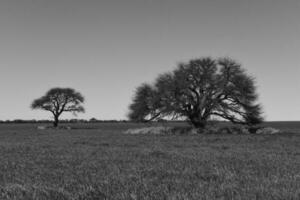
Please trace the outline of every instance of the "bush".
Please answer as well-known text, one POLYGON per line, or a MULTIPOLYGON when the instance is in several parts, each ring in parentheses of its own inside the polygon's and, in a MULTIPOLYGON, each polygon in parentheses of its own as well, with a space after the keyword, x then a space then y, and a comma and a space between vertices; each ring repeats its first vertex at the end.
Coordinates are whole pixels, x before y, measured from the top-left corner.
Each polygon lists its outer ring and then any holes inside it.
POLYGON ((145 127, 145 128, 129 129, 124 132, 126 134, 155 134, 153 135, 162 134, 166 134, 170 133, 170 131, 171 127, 145 127))
POLYGON ((281 130, 270 127, 263 127, 265 128, 261 128, 256 131, 256 134, 275 134, 281 132, 279 131, 281 130))
POLYGON ((280 130, 270 127, 250 127, 239 125, 218 126, 214 125, 215 126, 208 126, 207 128, 203 129, 199 129, 191 127, 164 127, 160 126, 156 127, 149 127, 133 129, 129 129, 124 132, 126 134, 141 134, 162 135, 184 135, 205 134, 258 134, 275 134, 281 131, 278 131, 280 130))
POLYGON ((124 132, 126 134, 143 134, 160 135, 172 135, 195 134, 199 133, 198 129, 197 129, 190 127, 164 127, 160 126, 158 127, 149 127, 133 129, 129 129, 124 132))

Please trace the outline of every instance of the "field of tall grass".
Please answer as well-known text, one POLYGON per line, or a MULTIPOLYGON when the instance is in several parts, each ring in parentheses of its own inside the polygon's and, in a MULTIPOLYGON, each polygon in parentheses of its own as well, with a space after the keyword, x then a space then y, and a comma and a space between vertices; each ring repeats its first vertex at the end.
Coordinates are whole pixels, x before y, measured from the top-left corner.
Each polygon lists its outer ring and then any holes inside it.
POLYGON ((232 199, 259 199, 266 200, 270 199, 295 200, 300 200, 300 126, 284 123, 270 125, 284 129, 284 133, 273 135, 220 135, 216 134, 208 135, 134 135, 122 134, 126 129, 145 126, 142 124, 106 124, 96 124, 72 125, 74 129, 68 130, 36 130, 36 124, 0 124, 0 200, 100 200, 104 199, 119 200, 158 200, 162 199, 171 200, 232 199))

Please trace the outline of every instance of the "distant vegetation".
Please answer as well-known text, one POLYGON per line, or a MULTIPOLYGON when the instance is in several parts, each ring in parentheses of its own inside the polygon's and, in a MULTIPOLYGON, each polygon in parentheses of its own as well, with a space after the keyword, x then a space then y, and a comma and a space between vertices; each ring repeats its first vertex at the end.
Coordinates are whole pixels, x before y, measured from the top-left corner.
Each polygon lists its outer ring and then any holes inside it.
POLYGON ((176 119, 182 118, 188 120, 194 127, 202 129, 206 127, 207 123, 212 117, 216 117, 230 121, 234 123, 249 125, 250 126, 261 123, 263 119, 261 116, 261 106, 256 102, 257 98, 256 88, 254 78, 248 75, 238 62, 228 58, 214 59, 207 57, 193 60, 186 63, 182 63, 173 71, 159 75, 153 85, 147 84, 143 84, 137 88, 133 101, 130 107, 129 119, 136 121, 148 121, 167 118, 176 119))
MULTIPOLYGON (((88 120, 86 119, 62 119, 58 121, 61 123, 121 123, 130 122, 127 120, 102 120, 94 118, 92 118, 88 120)), ((31 124, 38 123, 53 123, 53 121, 51 120, 36 120, 34 119, 30 120, 17 119, 13 120, 0 120, 0 123, 33 123, 31 124)))

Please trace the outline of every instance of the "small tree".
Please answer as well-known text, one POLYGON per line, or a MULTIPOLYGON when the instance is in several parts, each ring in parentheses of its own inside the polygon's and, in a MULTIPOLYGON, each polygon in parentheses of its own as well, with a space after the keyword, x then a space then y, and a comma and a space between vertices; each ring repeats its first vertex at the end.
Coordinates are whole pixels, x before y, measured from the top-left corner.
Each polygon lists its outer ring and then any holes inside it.
POLYGON ((59 122, 59 116, 64 112, 73 112, 71 113, 75 114, 78 112, 84 112, 84 109, 81 104, 84 102, 84 97, 78 92, 71 88, 53 88, 48 91, 45 95, 38 99, 34 100, 31 106, 32 109, 40 109, 44 110, 49 111, 53 114, 54 118, 54 122, 53 123, 54 127, 57 127, 59 122))
POLYGON ((158 96, 155 92, 152 86, 148 84, 142 84, 141 86, 136 89, 136 95, 134 99, 133 98, 133 102, 130 106, 130 110, 133 111, 129 113, 129 118, 134 120, 137 121, 150 121, 158 117, 159 113, 155 108, 159 106, 155 104, 159 103, 160 102, 156 100, 158 96))
POLYGON ((254 79, 245 72, 238 63, 231 59, 227 58, 223 58, 215 60, 208 57, 192 60, 187 63, 182 63, 172 72, 163 74, 158 77, 153 85, 144 84, 137 89, 132 103, 129 108, 130 109, 129 118, 136 121, 159 119, 166 117, 175 119, 178 118, 185 118, 197 128, 205 128, 208 120, 214 116, 217 116, 235 123, 251 125, 262 122, 261 111, 261 106, 256 103, 257 97, 254 79))

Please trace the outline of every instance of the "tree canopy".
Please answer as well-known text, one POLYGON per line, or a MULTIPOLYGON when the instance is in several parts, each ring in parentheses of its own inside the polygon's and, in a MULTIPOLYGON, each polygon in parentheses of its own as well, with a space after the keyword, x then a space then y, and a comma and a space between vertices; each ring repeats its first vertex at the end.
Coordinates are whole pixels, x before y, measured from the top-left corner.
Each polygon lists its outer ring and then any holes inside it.
POLYGON ((131 120, 140 121, 168 118, 176 119, 180 118, 184 118, 191 122, 195 127, 202 128, 206 126, 208 120, 215 116, 236 123, 251 125, 262 122, 263 118, 261 116, 262 111, 260 104, 256 103, 258 96, 256 92, 256 88, 254 78, 248 75, 238 62, 228 58, 213 59, 209 57, 191 60, 186 63, 180 63, 174 71, 159 75, 153 84, 143 84, 137 88, 132 104, 128 107, 130 111, 128 116, 131 120))
POLYGON ((58 126, 59 118, 60 115, 64 112, 73 112, 71 113, 75 114, 78 112, 84 112, 84 108, 83 108, 82 104, 84 101, 84 97, 78 92, 71 88, 52 88, 43 96, 33 101, 32 105, 31 106, 32 109, 40 109, 44 110, 49 111, 53 114, 54 118, 54 127, 58 126))

